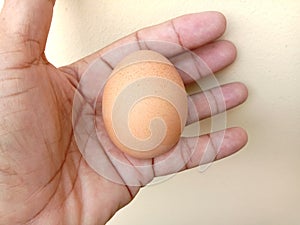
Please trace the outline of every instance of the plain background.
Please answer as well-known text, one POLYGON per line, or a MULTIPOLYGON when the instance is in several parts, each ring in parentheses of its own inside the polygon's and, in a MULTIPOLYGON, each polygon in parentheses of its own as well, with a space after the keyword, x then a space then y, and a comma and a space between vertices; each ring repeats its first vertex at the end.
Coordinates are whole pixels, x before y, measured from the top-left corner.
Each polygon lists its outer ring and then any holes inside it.
POLYGON ((119 38, 145 26, 152 25, 183 14, 211 10, 222 12, 227 17, 228 27, 223 39, 228 39, 235 43, 238 49, 238 58, 233 65, 217 74, 221 83, 236 81, 244 82, 249 87, 249 98, 246 103, 228 113, 228 126, 243 126, 249 133, 249 142, 243 150, 233 156, 215 163, 202 174, 196 169, 179 174, 165 182, 142 189, 132 203, 118 212, 108 225, 144 225, 161 224, 168 225, 197 224, 218 225, 228 224, 239 225, 280 225, 284 224, 295 225, 300 224, 300 74, 300 1, 294 0, 277 1, 265 0, 233 0, 229 1, 215 0, 179 0, 175 1, 149 0, 142 1, 134 0, 121 1, 115 0, 57 0, 53 21, 46 52, 50 62, 57 66, 62 66, 89 54, 119 38))

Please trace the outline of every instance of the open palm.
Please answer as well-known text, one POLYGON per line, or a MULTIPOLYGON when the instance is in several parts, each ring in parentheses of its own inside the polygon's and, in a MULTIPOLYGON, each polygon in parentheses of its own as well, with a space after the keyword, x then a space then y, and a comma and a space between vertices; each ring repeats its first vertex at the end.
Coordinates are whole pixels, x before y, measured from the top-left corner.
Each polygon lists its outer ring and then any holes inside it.
MULTIPOLYGON (((100 136, 108 149, 134 168, 129 174, 108 157, 103 161, 115 176, 119 177, 122 182, 115 182, 96 173, 87 163, 81 154, 74 136, 72 121, 72 110, 74 95, 83 73, 95 59, 99 58, 112 48, 131 41, 155 40, 173 42, 192 50, 203 59, 215 73, 234 61, 236 53, 234 46, 226 41, 214 41, 224 33, 226 24, 225 19, 220 13, 208 12, 183 16, 156 26, 141 30, 118 41, 94 54, 68 66, 57 68, 47 61, 44 51, 53 11, 53 1, 23 0, 25 1, 7 0, 1 13, 0 20, 0 154, 0 224, 82 224, 86 225, 103 224, 109 220, 117 210, 128 204, 137 193, 140 187, 147 184, 156 176, 168 174, 199 165, 200 160, 213 134, 201 136, 196 150, 188 160, 183 157, 185 152, 189 152, 189 139, 181 139, 171 152, 173 152, 173 163, 163 166, 156 166, 155 162, 165 159, 169 153, 150 160, 138 160, 121 153, 108 139, 101 121, 101 115, 98 115, 98 130, 102 131, 100 136), (128 185, 133 182, 140 185, 128 185), (144 166, 142 171, 140 165, 144 166)), ((248 141, 245 132, 239 128, 226 129, 220 152, 215 159, 223 158, 239 150, 248 141)), ((225 98, 226 108, 231 108, 243 102, 247 96, 247 91, 244 85, 237 83, 222 86, 222 91, 225 98)), ((200 105, 197 119, 202 119, 212 115, 204 94, 196 94, 191 98, 200 105)))

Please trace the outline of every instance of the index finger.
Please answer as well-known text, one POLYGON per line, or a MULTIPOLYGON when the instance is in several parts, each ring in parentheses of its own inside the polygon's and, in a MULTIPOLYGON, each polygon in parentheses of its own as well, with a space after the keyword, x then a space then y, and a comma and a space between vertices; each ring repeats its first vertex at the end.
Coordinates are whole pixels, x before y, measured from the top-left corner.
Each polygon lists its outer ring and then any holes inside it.
POLYGON ((220 37, 224 33, 226 26, 226 20, 222 13, 216 12, 201 12, 203 13, 198 13, 181 16, 163 23, 140 30, 111 44, 107 47, 68 66, 63 68, 71 69, 78 78, 79 80, 83 73, 94 59, 100 58, 113 69, 115 66, 128 52, 120 52, 117 57, 107 58, 103 59, 102 57, 112 50, 130 43, 137 43, 129 51, 135 51, 145 47, 152 50, 157 50, 154 45, 148 44, 152 41, 156 41, 173 43, 183 48, 172 48, 165 50, 165 55, 170 57, 180 53, 180 51, 185 51, 185 49, 195 49, 220 37), (142 46, 138 43, 146 43, 146 46, 142 46))

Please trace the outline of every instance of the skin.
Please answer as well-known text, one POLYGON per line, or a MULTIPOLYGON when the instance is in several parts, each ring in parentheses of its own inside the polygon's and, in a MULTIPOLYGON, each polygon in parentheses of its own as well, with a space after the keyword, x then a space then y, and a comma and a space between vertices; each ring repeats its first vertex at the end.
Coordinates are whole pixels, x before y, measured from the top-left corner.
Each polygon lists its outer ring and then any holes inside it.
MULTIPOLYGON (((96 173, 90 168, 82 157, 74 139, 71 117, 74 92, 82 74, 93 60, 102 55, 110 49, 126 42, 138 39, 142 40, 153 39, 178 43, 192 50, 204 60, 215 73, 233 62, 236 56, 236 49, 233 44, 227 41, 215 41, 225 32, 226 22, 224 16, 216 12, 209 12, 186 15, 155 26, 143 29, 118 41, 94 54, 62 68, 56 68, 46 58, 44 51, 52 17, 54 1, 40 0, 6 0, 0 16, 0 155, 0 224, 68 224, 73 225, 80 224, 89 225, 104 224, 121 208, 130 202, 138 192, 140 187, 117 184, 106 179, 96 173)), ((160 156, 152 160, 137 160, 121 153, 114 147, 112 151, 119 152, 123 159, 135 166, 140 164, 148 165, 150 169, 141 173, 137 167, 135 173, 129 174, 130 179, 134 179, 144 186, 156 176, 178 172, 177 168, 171 165, 158 167, 152 166, 155 161, 164 159, 166 155, 160 156)), ((172 150, 177 161, 182 163, 182 170, 198 166, 202 155, 210 139, 217 134, 199 136, 200 143, 189 161, 184 161, 182 153, 188 151, 189 139, 180 140, 176 147, 172 150)), ((244 130, 240 128, 228 128, 225 133, 225 137, 216 160, 231 155, 243 147, 247 141, 247 136, 244 130)), ((242 83, 232 83, 221 87, 226 100, 227 110, 244 102, 247 97, 247 89, 242 83)), ((202 106, 198 108, 199 120, 209 117, 211 113, 203 94, 195 94, 192 99, 202 106)), ((108 162, 121 178, 125 173, 112 162, 108 162)), ((110 140, 104 135, 104 142, 110 145, 110 140)), ((100 122, 97 128, 104 129, 100 122)), ((189 79, 184 79, 185 84, 189 83, 189 79)))

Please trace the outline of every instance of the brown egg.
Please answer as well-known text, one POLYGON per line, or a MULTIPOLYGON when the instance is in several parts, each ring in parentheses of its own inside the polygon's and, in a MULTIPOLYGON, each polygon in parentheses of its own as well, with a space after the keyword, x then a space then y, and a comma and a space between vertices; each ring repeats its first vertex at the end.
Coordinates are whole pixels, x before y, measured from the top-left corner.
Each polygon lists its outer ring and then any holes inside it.
POLYGON ((127 56, 115 67, 104 88, 102 103, 102 110, 105 127, 109 136, 114 144, 122 151, 132 156, 145 159, 154 157, 162 154, 170 150, 178 141, 187 119, 187 97, 182 79, 173 64, 167 58, 156 52, 148 50, 143 50, 132 53, 127 56))

